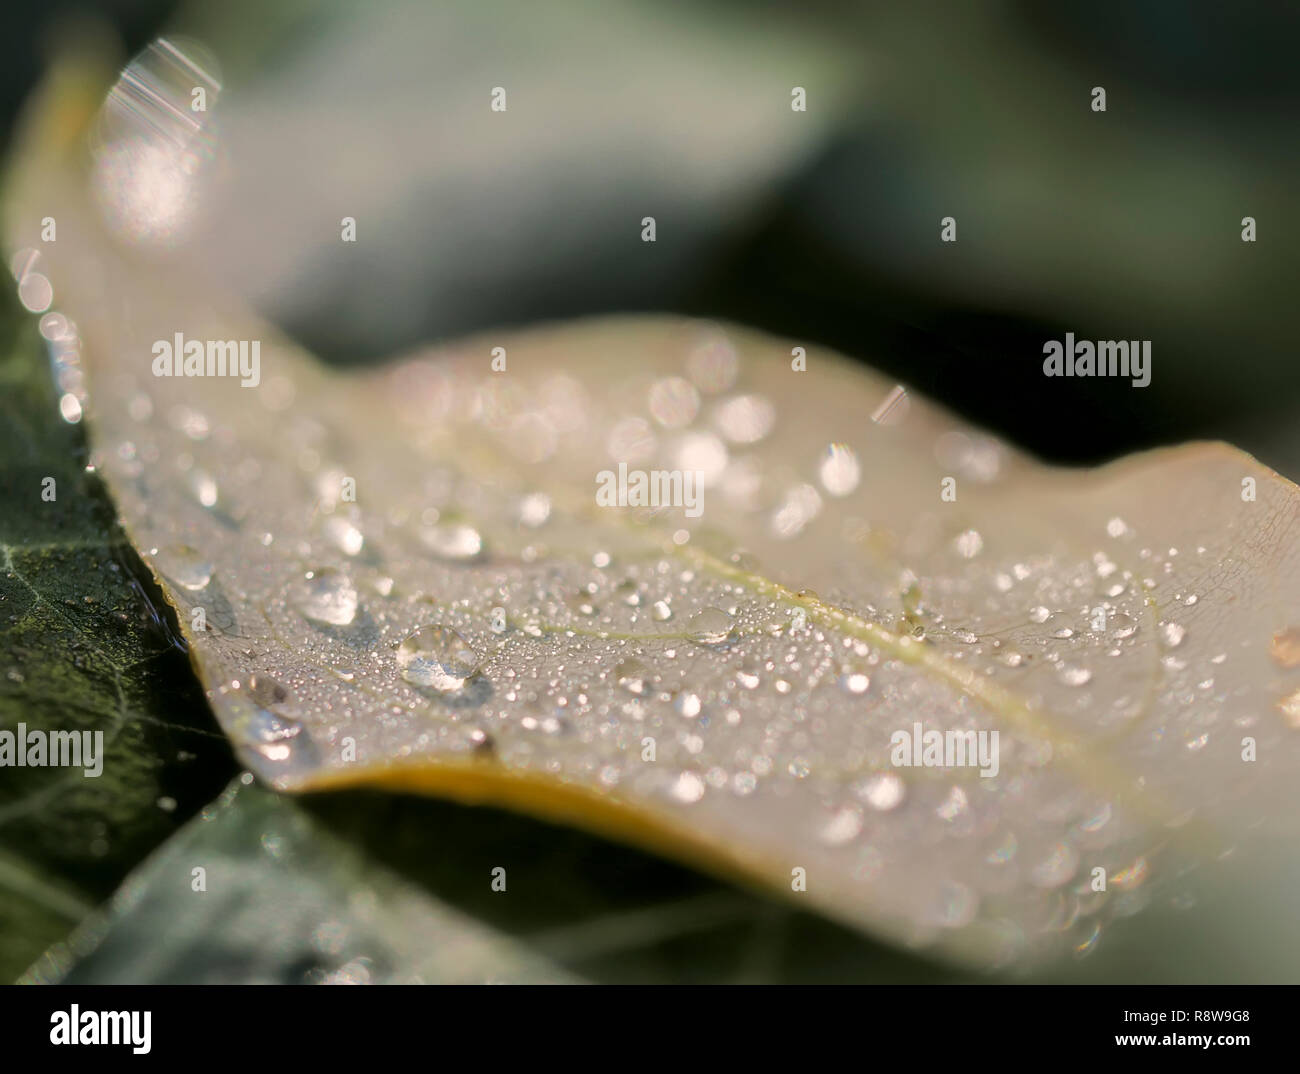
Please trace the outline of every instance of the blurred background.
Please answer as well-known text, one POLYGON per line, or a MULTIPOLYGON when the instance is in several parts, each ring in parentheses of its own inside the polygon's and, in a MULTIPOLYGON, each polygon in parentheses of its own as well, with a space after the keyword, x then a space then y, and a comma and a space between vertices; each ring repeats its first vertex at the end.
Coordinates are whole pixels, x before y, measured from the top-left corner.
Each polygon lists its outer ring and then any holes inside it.
POLYGON ((124 59, 162 31, 197 37, 221 63, 221 191, 202 238, 203 268, 331 362, 358 363, 466 332, 613 311, 671 311, 734 320, 843 350, 1050 460, 1083 464, 1186 438, 1227 437, 1294 478, 1300 475, 1296 276, 1300 6, 1273 2, 1206 6, 1151 0, 1105 2, 775 3, 705 0, 341 4, 300 0, 184 5, 162 0, 54 1, 5 12, 0 114, 4 137, 58 38, 93 20, 119 38, 124 59), (1152 339, 1153 381, 1140 390, 1122 378, 1044 378, 1041 344, 1068 331, 1083 339, 1152 339), (340 243, 341 217, 357 219, 358 243, 340 243), (940 242, 940 220, 956 218, 957 243, 940 242), (641 242, 642 217, 656 217, 657 243, 641 242), (1242 242, 1242 217, 1257 220, 1258 241, 1242 242), (807 112, 791 111, 792 87, 806 89, 807 112), (506 89, 507 111, 488 109, 494 87, 506 89), (1106 88, 1107 111, 1092 111, 1092 87, 1106 88))

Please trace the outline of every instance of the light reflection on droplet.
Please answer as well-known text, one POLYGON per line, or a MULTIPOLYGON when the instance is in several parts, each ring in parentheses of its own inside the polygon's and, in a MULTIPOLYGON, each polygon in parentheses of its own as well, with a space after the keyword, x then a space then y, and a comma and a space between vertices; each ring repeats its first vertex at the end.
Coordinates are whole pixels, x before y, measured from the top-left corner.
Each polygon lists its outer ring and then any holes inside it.
POLYGON ((847 496, 856 489, 860 481, 861 471, 857 456, 850 447, 841 443, 832 443, 827 448, 823 455, 819 470, 819 477, 825 490, 832 496, 841 497, 847 496))

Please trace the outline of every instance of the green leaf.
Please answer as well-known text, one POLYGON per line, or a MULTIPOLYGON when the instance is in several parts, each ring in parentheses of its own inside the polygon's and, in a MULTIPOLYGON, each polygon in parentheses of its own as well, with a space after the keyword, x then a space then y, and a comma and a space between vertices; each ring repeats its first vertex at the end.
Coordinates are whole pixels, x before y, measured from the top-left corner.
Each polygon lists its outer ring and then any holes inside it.
MULTIPOLYGON (((333 373, 147 248, 162 226, 139 175, 114 174, 108 228, 75 169, 35 148, 14 178, 13 241, 32 245, 36 205, 54 206, 64 237, 40 262, 80 327, 97 455, 132 538, 175 607, 215 710, 242 757, 263 779, 291 792, 368 784, 508 805, 761 882, 803 906, 890 940, 984 966, 1027 965, 1095 950, 1104 930, 1149 906, 1188 900, 1200 866, 1246 852, 1262 836, 1295 836, 1300 494, 1293 485, 1226 445, 1187 445, 1084 472, 1046 468, 830 353, 806 344, 807 373, 791 365, 792 346, 746 331, 672 320, 610 320, 449 345, 362 376, 333 373), (255 390, 230 377, 154 377, 151 359, 180 333, 184 339, 258 341, 261 363, 255 390), (705 509, 602 507, 595 488, 617 467, 705 473, 705 509), (900 768, 895 739, 923 731, 1001 735, 997 765, 900 768), (505 373, 491 369, 494 346, 509 354, 505 373)), ((149 170, 176 148, 127 123, 106 152, 149 170)))
POLYGON ((26 980, 45 983, 527 983, 579 981, 662 983, 952 980, 941 967, 878 947, 828 922, 601 840, 492 810, 366 791, 288 799, 238 782, 128 879, 107 914, 97 916, 33 967, 26 980), (194 890, 194 868, 204 868, 203 891, 194 890), (493 883, 497 867, 506 868, 500 883, 493 883))
POLYGON ((560 983, 574 979, 524 946, 461 915, 333 837, 300 806, 260 788, 236 782, 128 879, 107 913, 90 922, 68 942, 54 949, 28 973, 28 982, 107 983, 560 983))
POLYGON ((93 906, 111 894, 126 872, 220 788, 233 764, 170 631, 158 620, 143 587, 152 587, 117 526, 96 476, 86 473, 81 430, 62 420, 37 328, 6 294, 0 304, 0 616, 0 731, 99 731, 104 735, 103 774, 88 778, 80 768, 4 768, 0 789, 0 978, 11 980, 49 944, 64 936, 93 906))

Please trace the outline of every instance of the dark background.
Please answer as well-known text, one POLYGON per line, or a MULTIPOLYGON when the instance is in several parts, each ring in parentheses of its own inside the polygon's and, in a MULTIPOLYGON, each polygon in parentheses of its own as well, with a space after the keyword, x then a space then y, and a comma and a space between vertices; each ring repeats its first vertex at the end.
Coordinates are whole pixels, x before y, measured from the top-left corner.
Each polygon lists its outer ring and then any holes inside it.
MULTIPOLYGON (((895 95, 876 96, 864 80, 861 109, 848 108, 808 163, 768 192, 761 205, 668 284, 622 283, 615 265, 602 261, 596 283, 591 262, 561 260, 467 306, 456 320, 425 325, 436 336, 607 311, 668 310, 741 321, 801 340, 828 344, 891 374, 1048 460, 1083 463, 1103 461, 1135 449, 1193 438, 1230 438, 1293 478, 1300 476, 1300 436, 1292 431, 1300 400, 1295 241, 1300 237, 1290 213, 1259 219, 1260 241, 1242 244, 1239 221, 1253 206, 1207 221, 1197 203, 1183 201, 1178 176, 1234 162, 1249 188, 1288 208, 1294 204, 1300 87, 1300 5, 1279 2, 1193 5, 1161 1, 1037 4, 1024 0, 995 6, 1000 46, 974 58, 960 51, 959 5, 806 3, 798 14, 847 44, 880 49, 882 18, 905 40, 933 41, 930 52, 893 54, 895 95), (1059 163, 1060 186, 1025 211, 1082 216, 1108 200, 1108 191, 1081 189, 1070 179, 1098 162, 1071 132, 1089 121, 1125 125, 1136 148, 1158 134, 1191 149, 1170 175, 1133 175, 1134 160, 1115 153, 1100 173, 1115 178, 1114 202, 1140 183, 1166 213, 1183 214, 1188 231, 1214 230, 1210 269, 1242 284, 1220 290, 1207 312, 1204 291, 1186 299, 1215 330, 1180 330, 1168 311, 1179 302, 1177 251, 1163 252, 1159 235, 1144 236, 1142 209, 1134 210, 1110 257, 1040 275, 1053 251, 1035 248, 1033 219, 1015 236, 985 229, 980 200, 965 195, 978 171, 1016 153, 1059 163), (1061 117, 1059 140, 1045 141, 1040 120, 1021 124, 1014 109, 968 117, 969 141, 953 145, 935 119, 957 114, 972 97, 972 87, 1023 69, 1062 71, 1079 82, 1078 113, 1061 117), (1153 385, 1137 390, 1120 378, 1050 379, 1041 375, 1042 343, 1070 331, 1081 339, 1153 339, 1153 385), (1137 258, 1151 266, 1121 304, 1095 303, 1086 319, 1060 301, 1137 258), (989 253, 1024 262, 1024 287, 980 288, 989 253), (1104 117, 1087 115, 1088 87, 1106 85, 1110 109, 1104 117), (950 211, 960 220, 957 245, 938 244, 939 217, 950 211), (922 259, 899 254, 899 234, 934 245, 922 259), (1160 297, 1165 312, 1147 314, 1160 297)), ((117 0, 91 5, 66 1, 7 7, 0 47, 0 132, 7 142, 17 108, 40 74, 48 47, 70 15, 92 9, 116 29, 129 56, 170 24, 177 5, 157 0, 117 0)), ((354 362, 419 340, 414 331, 367 346, 321 310, 282 325, 329 360, 354 362)), ((790 17, 786 4, 712 1, 713 15, 736 21, 790 17)), ((676 17, 679 3, 664 3, 664 18, 676 17)), ((1034 95, 1020 96, 1028 118, 1034 95)))

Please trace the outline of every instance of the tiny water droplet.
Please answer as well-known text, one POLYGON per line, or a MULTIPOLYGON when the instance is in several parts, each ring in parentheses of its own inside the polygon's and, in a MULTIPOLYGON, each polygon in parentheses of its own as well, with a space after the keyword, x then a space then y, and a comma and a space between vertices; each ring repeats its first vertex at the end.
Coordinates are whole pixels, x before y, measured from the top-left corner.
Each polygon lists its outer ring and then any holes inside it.
POLYGON ((1176 647, 1181 644, 1185 636, 1186 631, 1184 627, 1176 623, 1168 622, 1161 626, 1161 636, 1165 644, 1171 648, 1176 647))
POLYGON ((1269 652, 1274 662, 1284 669, 1291 669, 1300 667, 1300 628, 1290 627, 1285 630, 1276 634, 1272 638, 1269 652))

